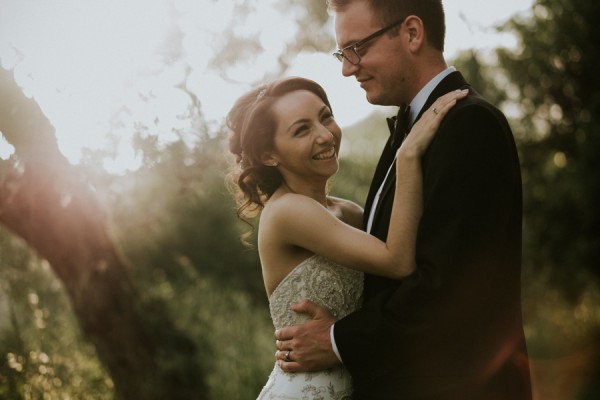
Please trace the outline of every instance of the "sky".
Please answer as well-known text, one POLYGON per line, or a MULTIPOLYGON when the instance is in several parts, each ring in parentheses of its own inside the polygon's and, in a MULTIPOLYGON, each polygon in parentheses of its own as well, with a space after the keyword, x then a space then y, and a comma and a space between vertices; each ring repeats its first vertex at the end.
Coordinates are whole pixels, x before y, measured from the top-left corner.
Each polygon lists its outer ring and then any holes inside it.
MULTIPOLYGON (((97 149, 114 142, 119 156, 105 161, 105 170, 118 173, 140 165, 129 141, 137 123, 142 122, 165 143, 178 139, 172 129, 185 128, 186 121, 180 117, 190 99, 176 85, 180 84, 184 73, 182 64, 166 67, 161 58, 175 22, 183 34, 182 50, 192 71, 186 86, 200 98, 202 112, 212 126, 218 126, 235 100, 255 82, 277 68, 277 57, 296 34, 295 27, 276 9, 277 0, 233 0, 229 1, 199 0, 172 0, 172 8, 167 0, 0 0, 0 64, 5 68, 14 68, 16 78, 27 94, 34 97, 55 127, 60 149, 74 164, 80 160, 82 148, 97 149), (238 63, 220 75, 210 69, 209 59, 218 48, 220 33, 232 29, 241 36, 258 37, 265 51, 249 63, 238 63), (242 21, 233 19, 233 6, 243 3, 255 5, 255 11, 242 21)), ((496 32, 494 27, 517 13, 528 16, 534 0, 445 0, 444 4, 447 18, 446 58, 450 59, 463 50, 474 49, 487 50, 497 47, 515 48, 517 44, 513 36, 496 32)), ((285 74, 304 76, 320 82, 328 93, 340 126, 348 126, 367 116, 376 108, 367 103, 363 92, 353 79, 341 77, 341 65, 328 53, 300 53, 285 74)), ((7 158, 14 150, 0 135, 0 158, 7 158)), ((330 18, 328 26, 333 34, 333 22, 330 18)))

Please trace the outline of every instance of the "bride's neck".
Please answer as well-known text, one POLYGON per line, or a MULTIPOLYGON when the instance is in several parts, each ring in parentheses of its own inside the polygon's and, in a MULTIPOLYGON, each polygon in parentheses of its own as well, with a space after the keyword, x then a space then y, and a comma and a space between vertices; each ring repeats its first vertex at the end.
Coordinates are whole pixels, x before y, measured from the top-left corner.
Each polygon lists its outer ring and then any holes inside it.
POLYGON ((297 185, 291 184, 284 182, 282 186, 287 192, 294 193, 304 195, 313 199, 321 204, 327 208, 327 198, 326 185, 313 186, 297 185))

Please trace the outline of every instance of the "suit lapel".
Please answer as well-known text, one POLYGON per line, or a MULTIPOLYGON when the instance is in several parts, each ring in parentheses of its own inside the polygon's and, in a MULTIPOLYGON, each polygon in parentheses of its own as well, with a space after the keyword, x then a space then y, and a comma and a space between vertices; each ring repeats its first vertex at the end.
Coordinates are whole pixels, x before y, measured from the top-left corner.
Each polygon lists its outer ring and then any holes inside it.
MULTIPOLYGON (((436 88, 434 89, 417 116, 415 122, 421 117, 424 112, 430 108, 437 98, 453 90, 469 88, 470 87, 460 72, 457 71, 450 74, 440 82, 436 88)), ((365 209, 365 226, 371 208, 374 197, 382 182, 395 155, 395 151, 390 150, 389 139, 379 161, 376 171, 369 193, 365 209)), ((380 195, 374 216, 374 224, 379 218, 381 206, 386 198, 394 192, 390 189, 395 188, 396 176, 395 160, 394 165, 387 179, 380 195)))
MULTIPOLYGON (((391 136, 385 145, 375 170, 365 205, 363 224, 366 228, 368 219, 373 203, 374 198, 385 177, 390 164, 393 160, 395 152, 390 145, 391 136)), ((387 121, 391 132, 393 132, 394 126, 395 118, 389 118, 387 121)))
POLYGON ((375 212, 374 217, 374 221, 376 220, 380 212, 383 202, 382 200, 386 198, 389 193, 391 189, 395 187, 396 177, 396 161, 394 160, 391 167, 388 178, 386 180, 382 189, 377 206, 375 212))

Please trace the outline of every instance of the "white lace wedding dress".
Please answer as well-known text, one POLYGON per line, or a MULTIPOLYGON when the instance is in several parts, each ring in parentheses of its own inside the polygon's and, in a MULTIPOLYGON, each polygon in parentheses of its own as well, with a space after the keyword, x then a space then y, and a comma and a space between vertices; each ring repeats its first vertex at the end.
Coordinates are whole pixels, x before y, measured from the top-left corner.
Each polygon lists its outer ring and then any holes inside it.
MULTIPOLYGON (((302 323, 306 320, 306 316, 293 313, 290 309, 291 304, 304 299, 308 299, 329 309, 338 320, 360 307, 363 288, 363 274, 338 265, 319 255, 313 255, 296 266, 280 283, 269 298, 271 315, 275 328, 302 323)), ((272 399, 283 400, 342 400, 351 399, 352 388, 350 375, 344 367, 340 366, 325 371, 310 373, 285 373, 276 364, 257 400, 268 400, 272 399)))

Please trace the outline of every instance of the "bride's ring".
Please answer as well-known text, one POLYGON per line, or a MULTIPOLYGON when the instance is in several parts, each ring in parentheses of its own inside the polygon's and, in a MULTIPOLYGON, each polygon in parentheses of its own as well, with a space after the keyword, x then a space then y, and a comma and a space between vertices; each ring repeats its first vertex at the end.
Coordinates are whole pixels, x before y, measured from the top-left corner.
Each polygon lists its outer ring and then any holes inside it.
POLYGON ((439 113, 439 112, 436 107, 433 107, 432 110, 434 114, 438 115, 439 113))
POLYGON ((291 350, 288 350, 286 353, 284 358, 286 362, 290 362, 293 360, 290 357, 291 350))

